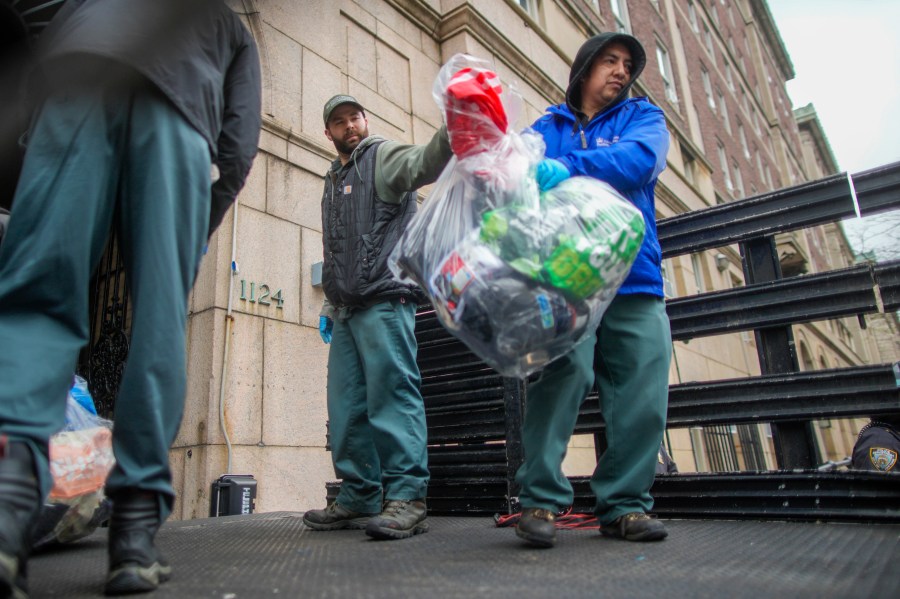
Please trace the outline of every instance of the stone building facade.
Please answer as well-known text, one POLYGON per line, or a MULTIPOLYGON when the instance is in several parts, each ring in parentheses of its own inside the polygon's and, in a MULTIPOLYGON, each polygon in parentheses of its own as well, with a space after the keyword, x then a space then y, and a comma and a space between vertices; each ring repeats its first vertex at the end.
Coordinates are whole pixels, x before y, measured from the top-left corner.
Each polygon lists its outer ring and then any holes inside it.
MULTIPOLYGON (((528 125, 549 105, 562 101, 572 58, 583 40, 597 32, 621 28, 641 39, 649 61, 634 93, 645 95, 665 111, 672 140, 668 164, 658 187, 658 217, 666 217, 819 177, 823 173, 811 168, 784 85, 794 71, 764 0, 303 0, 229 0, 258 41, 263 71, 263 128, 258 157, 236 205, 211 241, 191 299, 187 407, 182 428, 171 454, 178 498, 174 518, 207 516, 211 481, 227 471, 253 474, 259 482, 258 511, 303 510, 324 504, 326 481, 334 478, 326 443, 325 385, 327 350, 316 329, 323 296, 312 267, 322 259, 320 205, 323 176, 336 153, 322 132, 321 110, 326 99, 337 93, 351 93, 367 107, 370 131, 399 141, 425 143, 440 125, 441 116, 430 91, 441 64, 460 51, 491 60, 505 84, 515 83, 525 103, 518 126, 528 125)), ((753 336, 737 334, 676 343, 671 382, 739 377, 759 373, 753 336)), ((668 294, 680 296, 740 285, 743 280, 737 248, 729 247, 664 261, 668 294)), ((813 325, 796 333, 799 339, 809 338, 812 355, 823 354, 829 367, 868 361, 859 327, 845 324, 856 345, 836 341, 834 330, 813 325)), ((738 467, 774 467, 766 426, 754 431, 713 431, 731 437, 738 467), (743 456, 748 438, 759 447, 753 461, 743 456)), ((683 471, 713 468, 703 431, 671 430, 670 450, 683 471)), ((593 468, 593 449, 587 439, 575 439, 565 468, 572 473, 593 468)), ((817 246, 801 236, 784 242, 819 259, 817 246)), ((826 268, 834 267, 831 254, 822 253, 826 268)))

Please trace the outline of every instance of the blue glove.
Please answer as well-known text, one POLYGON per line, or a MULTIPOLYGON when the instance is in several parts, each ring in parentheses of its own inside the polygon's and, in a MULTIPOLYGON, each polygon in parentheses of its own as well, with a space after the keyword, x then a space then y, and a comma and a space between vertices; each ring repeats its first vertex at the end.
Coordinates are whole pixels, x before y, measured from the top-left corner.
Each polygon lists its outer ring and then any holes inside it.
POLYGON ((536 180, 541 191, 546 191, 554 187, 564 180, 571 176, 569 169, 563 163, 558 160, 550 158, 546 158, 538 164, 536 171, 536 180))
POLYGON ((320 336, 325 344, 329 344, 332 340, 333 320, 325 316, 320 316, 319 327, 320 336))

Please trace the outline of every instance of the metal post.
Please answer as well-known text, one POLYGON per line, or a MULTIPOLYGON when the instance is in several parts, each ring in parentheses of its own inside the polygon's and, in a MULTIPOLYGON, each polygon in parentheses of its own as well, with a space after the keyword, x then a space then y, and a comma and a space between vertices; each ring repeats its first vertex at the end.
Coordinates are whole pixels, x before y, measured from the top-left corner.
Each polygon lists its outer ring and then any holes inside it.
MULTIPOLYGON (((773 436, 778 467, 782 469, 813 468, 817 462, 816 442, 809 421, 791 421, 772 424, 773 436)), ((789 325, 755 330, 761 373, 766 374, 786 373, 800 371, 792 330, 789 325)), ((774 237, 769 236, 740 243, 746 283, 751 284, 781 279, 782 275, 774 237)))

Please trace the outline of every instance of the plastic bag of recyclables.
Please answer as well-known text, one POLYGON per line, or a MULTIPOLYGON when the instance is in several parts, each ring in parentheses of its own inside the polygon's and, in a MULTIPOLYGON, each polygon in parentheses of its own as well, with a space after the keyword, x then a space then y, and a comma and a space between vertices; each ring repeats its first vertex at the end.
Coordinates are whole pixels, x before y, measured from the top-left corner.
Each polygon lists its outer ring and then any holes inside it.
POLYGON ((67 398, 66 421, 64 428, 50 438, 50 468, 53 479, 53 487, 41 511, 36 531, 33 537, 33 546, 37 548, 48 544, 72 542, 90 534, 110 516, 110 504, 103 492, 107 475, 115 463, 113 456, 111 422, 98 416, 94 407, 84 379, 76 376, 67 398))
POLYGON ((426 291, 442 324, 483 360, 503 375, 523 378, 569 351, 596 326, 628 273, 642 243, 645 225, 641 213, 608 185, 589 177, 573 177, 541 194, 534 179, 535 167, 545 154, 542 137, 530 130, 518 134, 512 125, 521 108, 521 97, 508 88, 504 93, 490 63, 458 53, 441 70, 433 86, 433 96, 442 109, 455 155, 435 184, 430 195, 392 252, 388 262, 397 279, 415 282, 426 291))

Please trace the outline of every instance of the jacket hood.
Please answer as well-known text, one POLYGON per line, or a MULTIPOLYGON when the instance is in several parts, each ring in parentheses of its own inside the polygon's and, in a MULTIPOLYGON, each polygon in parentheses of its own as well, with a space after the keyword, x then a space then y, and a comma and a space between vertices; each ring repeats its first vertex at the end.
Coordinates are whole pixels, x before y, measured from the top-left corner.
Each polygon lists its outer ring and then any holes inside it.
POLYGON ((582 81, 589 73, 594 61, 605 47, 611 43, 618 42, 627 47, 631 53, 633 66, 631 77, 619 94, 608 106, 613 106, 626 97, 630 88, 644 69, 646 62, 646 54, 640 42, 632 36, 624 33, 606 32, 591 37, 581 46, 577 53, 570 72, 568 87, 566 91, 566 103, 570 111, 576 115, 582 115, 581 108, 582 99, 581 94, 582 81))

